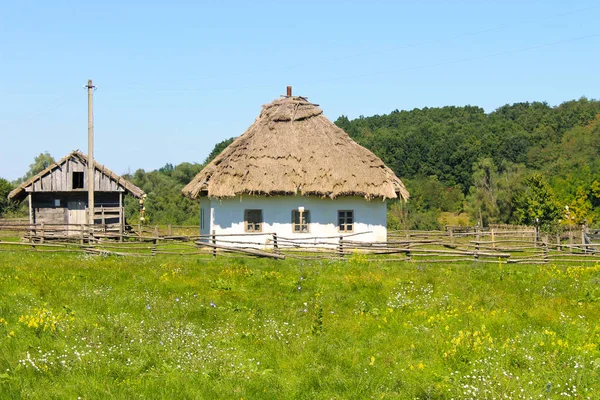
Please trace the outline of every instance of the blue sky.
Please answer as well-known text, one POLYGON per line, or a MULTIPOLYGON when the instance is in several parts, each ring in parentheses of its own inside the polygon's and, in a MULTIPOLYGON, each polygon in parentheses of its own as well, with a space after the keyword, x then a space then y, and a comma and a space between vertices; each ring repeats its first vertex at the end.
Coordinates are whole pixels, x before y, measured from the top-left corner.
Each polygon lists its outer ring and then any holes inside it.
POLYGON ((544 100, 553 105, 583 96, 599 98, 600 4, 594 1, 389 1, 218 1, 54 1, 2 0, 0 6, 0 177, 11 180, 24 175, 36 155, 47 150, 57 159, 76 149, 87 152, 87 96, 83 87, 90 78, 98 88, 95 94, 95 158, 119 174, 159 168, 166 163, 202 162, 218 141, 242 134, 260 112, 260 106, 284 94, 286 85, 292 85, 295 93, 321 105, 331 121, 343 114, 352 118, 406 109, 452 105, 477 105, 489 112, 507 103, 544 100))

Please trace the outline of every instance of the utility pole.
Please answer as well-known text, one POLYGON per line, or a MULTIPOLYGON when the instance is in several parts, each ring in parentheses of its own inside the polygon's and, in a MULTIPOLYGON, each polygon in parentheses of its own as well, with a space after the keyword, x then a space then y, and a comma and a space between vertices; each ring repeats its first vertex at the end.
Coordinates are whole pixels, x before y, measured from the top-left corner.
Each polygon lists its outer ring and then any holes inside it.
POLYGON ((95 188, 94 181, 94 164, 93 149, 94 141, 93 134, 94 136, 93 115, 93 92, 95 88, 92 83, 91 78, 87 83, 86 87, 88 91, 88 222, 91 236, 93 231, 94 219, 94 192, 95 188))

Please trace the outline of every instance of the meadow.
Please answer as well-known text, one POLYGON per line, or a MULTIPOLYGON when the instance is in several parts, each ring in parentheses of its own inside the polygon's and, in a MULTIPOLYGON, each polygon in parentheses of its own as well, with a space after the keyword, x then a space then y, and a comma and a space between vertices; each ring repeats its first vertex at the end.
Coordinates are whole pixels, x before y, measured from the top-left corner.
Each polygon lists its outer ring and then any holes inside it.
POLYGON ((355 255, 344 261, 261 260, 245 258, 202 258, 158 256, 137 258, 75 254, 46 254, 0 251, 0 399, 59 399, 136 398, 193 399, 497 399, 600 398, 600 265, 521 265, 464 263, 440 264, 367 261, 363 255, 355 255))

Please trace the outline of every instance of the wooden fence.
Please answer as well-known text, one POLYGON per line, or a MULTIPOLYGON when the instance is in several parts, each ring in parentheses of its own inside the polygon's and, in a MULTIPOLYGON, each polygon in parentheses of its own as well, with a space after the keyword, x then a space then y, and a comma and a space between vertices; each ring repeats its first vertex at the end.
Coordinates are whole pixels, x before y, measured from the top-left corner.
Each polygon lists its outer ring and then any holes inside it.
POLYGON ((360 240, 360 234, 322 237, 308 237, 280 236, 274 233, 252 233, 229 235, 199 235, 197 226, 140 226, 127 230, 116 230, 112 225, 54 225, 50 224, 6 223, 0 219, 0 251, 84 252, 94 254, 113 254, 127 256, 153 256, 161 254, 170 255, 208 257, 244 255, 279 259, 290 258, 315 259, 350 259, 359 253, 363 259, 386 261, 406 261, 427 263, 467 261, 489 263, 517 263, 600 262, 600 245, 592 242, 600 238, 600 232, 572 229, 554 237, 539 234, 533 227, 494 226, 486 229, 451 227, 443 231, 390 231, 386 242, 365 242, 360 240))

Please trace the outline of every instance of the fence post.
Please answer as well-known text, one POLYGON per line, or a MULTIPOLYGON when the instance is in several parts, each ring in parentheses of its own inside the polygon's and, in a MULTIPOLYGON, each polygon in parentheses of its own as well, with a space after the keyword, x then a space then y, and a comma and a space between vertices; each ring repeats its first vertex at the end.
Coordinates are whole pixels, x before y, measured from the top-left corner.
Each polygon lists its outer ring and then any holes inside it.
POLYGON ((83 247, 84 241, 85 228, 84 224, 81 224, 80 227, 80 243, 83 247))
POLYGON ((585 237, 585 225, 582 225, 581 228, 581 241, 583 253, 586 254, 588 253, 587 250, 586 242, 585 237))
MULTIPOLYGON (((215 230, 213 230, 212 233, 212 244, 215 245, 216 245, 216 237, 215 230)), ((212 254, 215 259, 217 256, 217 248, 215 247, 213 247, 213 251, 212 254)))
POLYGON ((273 251, 276 255, 277 254, 279 253, 278 242, 277 233, 273 233, 273 251))
POLYGON ((574 244, 573 232, 570 227, 569 234, 569 252, 572 253, 573 251, 573 242, 574 244))
POLYGON ((29 238, 29 242, 32 243, 34 241, 33 236, 34 238, 35 227, 36 226, 30 223, 28 232, 29 238))
POLYGON ((479 259, 479 254, 478 254, 480 249, 480 245, 479 241, 480 240, 476 241, 476 246, 474 255, 474 259, 477 260, 479 259))
POLYGON ((172 225, 169 224, 168 227, 168 236, 172 236, 172 225))
POLYGON ((410 253, 411 245, 410 241, 408 242, 407 243, 407 250, 406 255, 407 261, 411 261, 412 260, 411 251, 410 253))
POLYGON ((548 245, 547 241, 543 241, 542 243, 544 262, 547 263, 548 263, 549 259, 549 252, 548 245))
POLYGON ((40 243, 44 243, 44 224, 42 221, 40 228, 40 243))
POLYGON ((491 234, 492 248, 496 249, 495 248, 495 239, 494 230, 492 227, 490 230, 491 234))
POLYGON ((338 251, 338 255, 341 259, 342 258, 344 257, 343 240, 343 236, 340 236, 339 239, 338 251))
POLYGON ((556 236, 557 242, 557 249, 558 251, 562 251, 561 240, 560 232, 559 234, 558 232, 556 236))
POLYGON ((450 243, 452 244, 454 243, 453 228, 451 227, 448 228, 450 239, 450 243))

